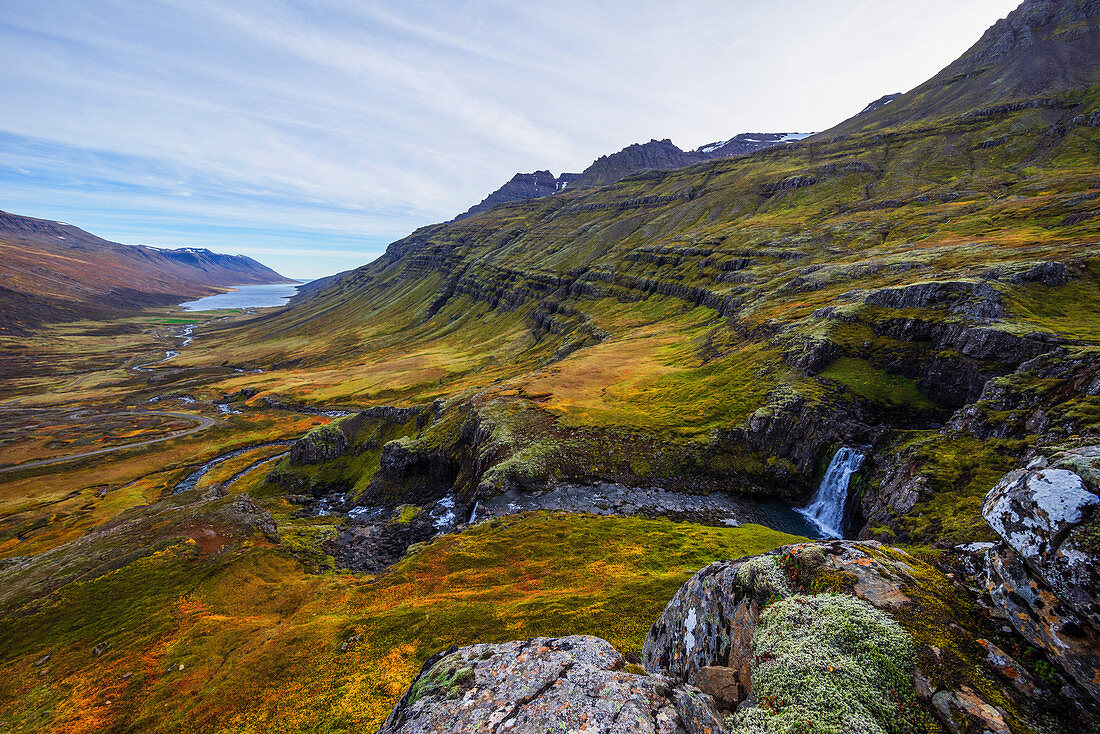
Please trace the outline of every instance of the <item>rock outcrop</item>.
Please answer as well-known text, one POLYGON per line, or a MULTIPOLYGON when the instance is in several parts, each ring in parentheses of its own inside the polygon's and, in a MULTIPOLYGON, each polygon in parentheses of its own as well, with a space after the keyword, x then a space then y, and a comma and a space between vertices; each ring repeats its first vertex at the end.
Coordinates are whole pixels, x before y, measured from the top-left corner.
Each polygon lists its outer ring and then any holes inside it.
POLYGON ((478 204, 456 217, 456 221, 470 217, 504 204, 540 198, 552 195, 566 188, 577 178, 578 174, 564 173, 556 177, 551 172, 543 170, 532 173, 518 173, 502 187, 491 194, 478 204))
MULTIPOLYGON (((648 633, 642 659, 647 670, 696 687, 713 696, 723 710, 734 712, 735 731, 773 731, 764 720, 797 707, 802 717, 819 721, 846 710, 866 717, 873 708, 860 691, 877 685, 880 698, 900 703, 896 710, 877 710, 867 731, 911 731, 897 722, 917 722, 904 702, 911 698, 928 715, 949 731, 1023 731, 1038 724, 1060 730, 1075 717, 1073 700, 1059 693, 1060 683, 1041 683, 1004 649, 1014 646, 1011 640, 992 641, 997 631, 941 573, 902 551, 871 542, 830 541, 782 548, 763 556, 710 564, 683 586, 648 633), (777 629, 786 629, 792 645, 799 637, 820 636, 812 651, 787 650, 793 657, 777 664, 798 670, 804 685, 813 688, 822 676, 842 695, 820 712, 812 712, 814 696, 799 703, 800 693, 788 692, 776 699, 776 689, 790 675, 761 677, 761 671, 777 661, 776 651, 764 643, 760 630, 766 624, 773 639, 777 629), (858 637, 882 634, 881 650, 890 647, 898 653, 878 680, 894 680, 893 684, 844 681, 851 672, 872 665, 829 662, 807 668, 800 658, 860 658, 858 637), (830 608, 837 594, 866 604, 895 621, 913 639, 913 658, 903 651, 906 643, 892 632, 892 622, 840 601, 847 611, 830 608), (821 633, 809 622, 836 613, 853 620, 846 633, 821 633), (897 673, 908 661, 911 665, 907 685, 897 685, 897 673), (817 610, 801 624, 799 615, 811 606, 817 610), (786 599, 785 608, 776 609, 776 599, 786 599), (759 704, 763 698, 769 702, 765 712, 759 704)), ((840 720, 820 731, 850 731, 852 724, 840 720)))
POLYGON ((691 687, 676 684, 661 676, 637 675, 626 671, 626 659, 606 641, 592 637, 576 636, 555 639, 543 638, 497 645, 478 645, 445 651, 430 659, 377 734, 422 734, 462 732, 510 732, 516 734, 543 734, 547 732, 586 732, 604 734, 651 732, 662 734, 716 734, 724 729, 711 699, 691 687))
POLYGON ((1100 446, 1090 446, 1035 460, 1027 468, 1009 473, 986 497, 982 513, 1001 541, 971 549, 979 577, 988 593, 988 603, 1033 644, 1043 649, 1090 695, 1100 702, 1100 572, 1096 566, 1100 540, 1100 446))
POLYGON ((965 431, 981 439, 1036 435, 1046 442, 1055 442, 1074 435, 1100 437, 1100 426, 1083 406, 1100 396, 1100 349, 1075 347, 1071 349, 1059 348, 1022 364, 1016 372, 1003 378, 991 380, 984 387, 977 401, 958 411, 948 426, 954 430, 965 431))
POLYGON ((912 308, 926 309, 942 307, 947 308, 949 312, 979 318, 993 319, 1002 317, 1005 312, 1002 298, 999 292, 987 283, 982 283, 939 281, 892 288, 879 289, 866 294, 865 301, 873 305, 897 309, 912 308))

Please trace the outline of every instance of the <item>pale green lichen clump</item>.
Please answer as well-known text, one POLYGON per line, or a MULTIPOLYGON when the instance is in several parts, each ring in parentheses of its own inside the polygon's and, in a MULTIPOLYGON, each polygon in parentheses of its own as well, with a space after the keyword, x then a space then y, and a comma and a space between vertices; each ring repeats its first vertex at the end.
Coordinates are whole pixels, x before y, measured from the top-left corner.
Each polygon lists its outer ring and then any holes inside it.
POLYGON ((850 595, 825 594, 817 596, 795 596, 773 603, 764 612, 755 634, 752 684, 756 707, 744 708, 727 721, 730 731, 739 734, 905 734, 917 731, 920 714, 913 685, 914 645, 908 633, 889 615, 850 595))
POLYGON ((762 596, 766 597, 770 596, 783 597, 788 596, 792 593, 788 579, 774 556, 760 556, 746 561, 738 568, 736 576, 737 580, 744 588, 752 590, 762 596))

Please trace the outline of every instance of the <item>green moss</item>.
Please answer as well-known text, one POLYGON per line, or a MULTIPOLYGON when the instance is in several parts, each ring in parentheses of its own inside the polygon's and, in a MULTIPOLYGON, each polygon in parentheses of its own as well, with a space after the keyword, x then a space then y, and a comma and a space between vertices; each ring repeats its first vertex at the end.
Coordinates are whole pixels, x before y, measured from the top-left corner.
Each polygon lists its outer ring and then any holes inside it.
POLYGON ((814 594, 827 593, 851 593, 859 577, 852 573, 836 570, 821 570, 815 574, 809 590, 814 594))
POLYGON ((428 671, 415 682, 408 692, 408 704, 411 705, 422 698, 432 696, 440 696, 444 698, 455 698, 464 690, 470 687, 474 681, 474 671, 472 667, 467 666, 460 655, 450 655, 440 660, 428 671))
POLYGON ((407 524, 420 515, 422 508, 415 505, 403 505, 398 507, 395 513, 394 521, 398 524, 407 524))
POLYGON ((909 438, 901 441, 892 448, 918 465, 917 476, 924 479, 926 489, 911 512, 895 521, 895 530, 899 539, 909 544, 932 543, 940 540, 961 543, 992 539, 992 532, 981 515, 981 506, 985 496, 1006 473, 1017 466, 1019 457, 1028 446, 1027 442, 995 439, 983 441, 965 433, 912 433, 909 438))
POLYGON ((1089 520, 1074 531, 1072 538, 1077 547, 1084 552, 1094 556, 1100 555, 1100 514, 1096 514, 1089 520))
POLYGON ((902 376, 889 374, 875 367, 865 360, 847 357, 841 357, 819 374, 821 378, 836 381, 859 396, 877 402, 893 405, 906 406, 922 410, 935 411, 938 407, 918 390, 914 381, 902 376))

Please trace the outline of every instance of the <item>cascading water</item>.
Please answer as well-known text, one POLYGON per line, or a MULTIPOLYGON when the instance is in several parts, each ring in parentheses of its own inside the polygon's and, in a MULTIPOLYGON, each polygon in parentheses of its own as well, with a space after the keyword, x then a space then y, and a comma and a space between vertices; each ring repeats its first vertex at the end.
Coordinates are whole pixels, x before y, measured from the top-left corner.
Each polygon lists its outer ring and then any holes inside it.
POLYGON ((843 447, 835 454, 815 495, 810 504, 799 512, 819 528, 822 533, 828 537, 841 537, 850 483, 852 475, 859 470, 865 458, 864 454, 854 449, 843 447))

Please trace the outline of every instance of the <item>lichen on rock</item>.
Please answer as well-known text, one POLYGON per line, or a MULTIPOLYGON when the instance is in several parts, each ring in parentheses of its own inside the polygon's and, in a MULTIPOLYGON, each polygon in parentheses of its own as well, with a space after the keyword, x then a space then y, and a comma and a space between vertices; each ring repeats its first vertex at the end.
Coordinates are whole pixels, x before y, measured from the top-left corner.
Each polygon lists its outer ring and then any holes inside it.
POLYGON ((1030 642, 1043 649, 1092 697, 1100 702, 1100 684, 1096 675, 1100 667, 1100 573, 1096 565, 1095 528, 1100 506, 1100 446, 1089 446, 1033 460, 1027 468, 1011 472, 988 494, 983 505, 983 515, 1002 541, 971 553, 975 573, 987 591, 990 604, 1030 642))
POLYGON ((854 597, 840 594, 826 594, 815 596, 793 596, 771 605, 763 612, 754 640, 753 690, 756 706, 745 706, 728 720, 731 732, 762 734, 786 732, 896 734, 918 731, 921 718, 912 681, 915 659, 913 638, 889 615, 854 597))
POLYGON ((630 734, 638 731, 659 734, 720 734, 723 725, 710 697, 660 676, 638 675, 626 671, 626 659, 607 642, 594 637, 576 636, 554 639, 544 638, 493 645, 478 645, 445 651, 430 660, 381 728, 378 734, 422 734, 500 731, 515 734, 544 734, 548 732, 587 732, 594 734, 630 734))

